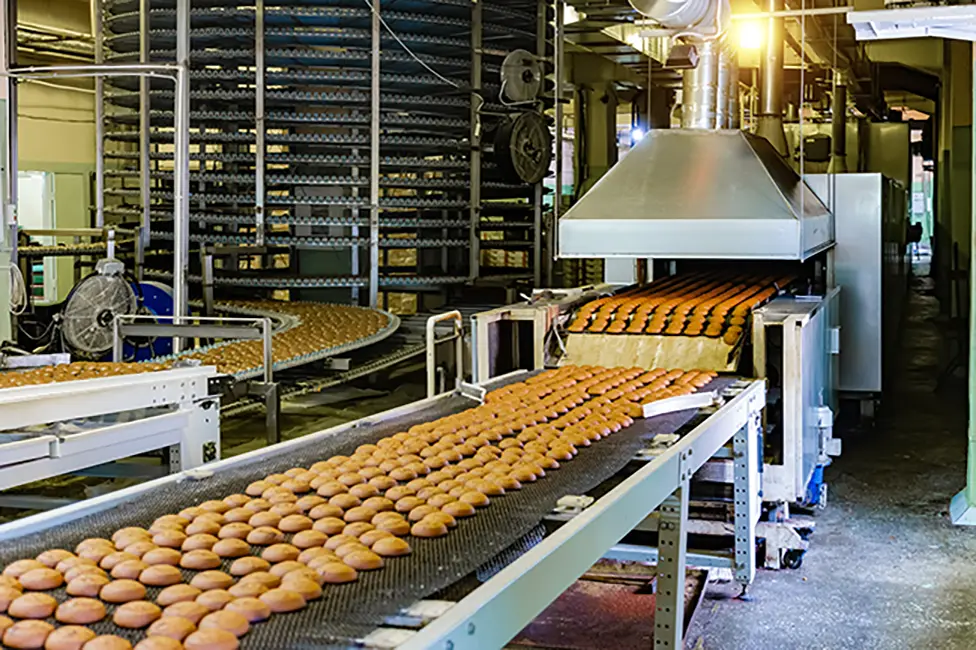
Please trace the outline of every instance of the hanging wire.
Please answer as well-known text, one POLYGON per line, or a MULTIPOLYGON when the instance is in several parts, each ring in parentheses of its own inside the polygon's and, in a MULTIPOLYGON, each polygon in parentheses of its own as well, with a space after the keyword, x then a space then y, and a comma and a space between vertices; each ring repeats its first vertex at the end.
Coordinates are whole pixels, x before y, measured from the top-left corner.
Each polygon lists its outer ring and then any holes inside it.
POLYGON ((382 16, 374 6, 370 0, 364 0, 365 4, 369 7, 371 11, 377 12, 379 21, 394 40, 401 46, 404 51, 423 67, 436 77, 455 88, 462 87, 459 83, 444 76, 418 57, 400 38, 387 23, 382 16))

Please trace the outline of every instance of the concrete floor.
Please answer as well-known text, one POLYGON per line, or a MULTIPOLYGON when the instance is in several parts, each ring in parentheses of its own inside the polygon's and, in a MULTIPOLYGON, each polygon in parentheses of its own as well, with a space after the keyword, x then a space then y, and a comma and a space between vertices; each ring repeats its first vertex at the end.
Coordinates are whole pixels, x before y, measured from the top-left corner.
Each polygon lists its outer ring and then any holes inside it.
POLYGON ((943 650, 976 648, 976 529, 951 526, 947 515, 950 498, 964 486, 966 462, 966 405, 963 380, 958 378, 938 393, 935 385, 946 358, 943 338, 934 320, 939 310, 935 299, 923 294, 928 279, 917 279, 911 296, 897 369, 875 430, 846 434, 843 455, 827 470, 830 504, 817 518, 817 528, 802 567, 795 571, 761 571, 750 591, 751 602, 729 598, 737 590, 719 585, 711 599, 705 601, 687 636, 687 648, 718 650, 894 649, 935 648, 943 650))

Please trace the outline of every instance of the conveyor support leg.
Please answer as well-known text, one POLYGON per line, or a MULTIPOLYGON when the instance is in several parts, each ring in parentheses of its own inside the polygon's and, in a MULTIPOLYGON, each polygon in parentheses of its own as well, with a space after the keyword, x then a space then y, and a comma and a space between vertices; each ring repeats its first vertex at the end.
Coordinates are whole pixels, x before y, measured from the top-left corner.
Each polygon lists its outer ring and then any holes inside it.
POLYGON ((655 649, 681 650, 683 646, 686 556, 686 538, 684 526, 688 519, 689 497, 689 485, 687 480, 660 506, 659 547, 659 555, 657 571, 657 585, 654 642, 655 649))
POLYGON ((183 436, 179 448, 179 467, 176 467, 176 456, 171 453, 170 460, 170 472, 181 471, 196 467, 220 458, 220 429, 219 402, 216 398, 207 398, 199 401, 187 403, 182 407, 189 415, 189 423, 183 432, 183 436))
POLYGON ((759 473, 760 460, 758 454, 758 440, 761 423, 761 417, 758 413, 750 415, 748 423, 740 429, 733 438, 734 470, 733 468, 734 488, 735 559, 734 572, 736 581, 745 587, 752 582, 755 576, 756 558, 756 528, 760 509, 758 497, 759 473))

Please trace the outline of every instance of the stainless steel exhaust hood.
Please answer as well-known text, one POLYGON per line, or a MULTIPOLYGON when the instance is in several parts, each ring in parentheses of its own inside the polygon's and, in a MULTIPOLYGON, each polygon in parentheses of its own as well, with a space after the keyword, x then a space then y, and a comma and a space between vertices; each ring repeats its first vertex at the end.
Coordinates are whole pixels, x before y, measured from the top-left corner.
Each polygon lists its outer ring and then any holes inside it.
POLYGON ((559 257, 624 257, 776 259, 803 260, 831 246, 834 241, 833 217, 828 209, 765 139, 737 130, 661 130, 652 130, 559 220, 559 257))

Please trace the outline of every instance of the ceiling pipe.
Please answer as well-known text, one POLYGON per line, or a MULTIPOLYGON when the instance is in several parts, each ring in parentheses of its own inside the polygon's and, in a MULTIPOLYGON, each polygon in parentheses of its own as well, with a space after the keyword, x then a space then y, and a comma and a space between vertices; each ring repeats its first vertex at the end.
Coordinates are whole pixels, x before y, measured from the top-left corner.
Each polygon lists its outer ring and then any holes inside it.
POLYGON ((702 42, 698 47, 699 61, 695 68, 683 71, 682 116, 681 127, 687 129, 716 129, 716 103, 718 95, 718 80, 719 52, 721 45, 718 41, 710 40, 702 42))
POLYGON ((727 99, 728 103, 727 114, 728 118, 727 123, 727 128, 732 129, 739 129, 741 125, 738 51, 731 44, 727 44, 729 51, 729 66, 727 99))
POLYGON ((828 173, 843 173, 848 171, 847 163, 846 144, 847 89, 846 76, 843 71, 837 69, 833 70, 833 91, 832 96, 831 119, 832 153, 828 168, 828 173))
MULTIPOLYGON (((783 115, 785 18, 768 18, 767 28, 760 69, 761 84, 760 101, 757 123, 757 134, 767 139, 781 156, 786 156, 788 152, 783 124, 783 115)), ((767 9, 770 13, 782 11, 785 5, 784 0, 767 0, 767 9)))

